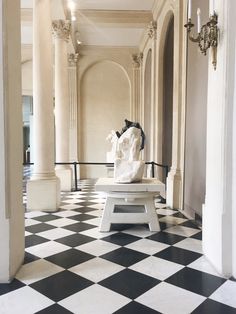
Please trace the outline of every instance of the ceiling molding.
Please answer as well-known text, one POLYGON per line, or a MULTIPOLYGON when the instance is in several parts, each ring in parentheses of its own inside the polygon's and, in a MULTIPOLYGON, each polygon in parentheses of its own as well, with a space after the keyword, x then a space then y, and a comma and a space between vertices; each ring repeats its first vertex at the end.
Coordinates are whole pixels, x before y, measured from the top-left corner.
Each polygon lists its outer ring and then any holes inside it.
POLYGON ((76 10, 76 14, 79 24, 88 24, 92 22, 98 24, 98 25, 102 24, 105 26, 107 23, 109 28, 112 25, 117 25, 117 27, 124 27, 135 27, 139 28, 145 26, 152 18, 152 11, 144 11, 132 10, 134 11, 126 10, 76 10))

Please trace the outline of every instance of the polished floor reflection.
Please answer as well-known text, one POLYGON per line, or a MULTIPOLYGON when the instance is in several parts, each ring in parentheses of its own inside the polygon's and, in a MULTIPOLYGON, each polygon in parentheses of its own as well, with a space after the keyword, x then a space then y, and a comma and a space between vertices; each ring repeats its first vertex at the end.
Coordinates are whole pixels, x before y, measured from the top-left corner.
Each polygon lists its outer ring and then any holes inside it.
POLYGON ((83 179, 80 183, 81 192, 62 193, 62 203, 58 212, 49 214, 44 212, 30 212, 25 214, 25 230, 26 234, 25 263, 12 283, 8 285, 0 285, 0 313, 25 313, 56 313, 109 314, 113 313, 122 314, 139 314, 166 313, 171 314, 208 313, 221 314, 236 313, 236 282, 220 277, 202 255, 201 244, 201 230, 194 222, 189 220, 177 211, 168 209, 156 199, 156 208, 162 231, 154 233, 150 232, 147 225, 113 225, 111 231, 107 233, 100 233, 98 228, 106 195, 94 191, 94 181, 83 179))

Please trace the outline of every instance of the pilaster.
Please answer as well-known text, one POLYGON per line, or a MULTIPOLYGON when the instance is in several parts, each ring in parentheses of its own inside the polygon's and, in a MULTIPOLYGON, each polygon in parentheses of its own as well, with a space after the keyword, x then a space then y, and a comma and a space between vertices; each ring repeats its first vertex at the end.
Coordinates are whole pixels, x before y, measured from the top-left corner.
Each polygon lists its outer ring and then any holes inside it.
POLYGON ((141 69, 143 57, 143 54, 141 53, 137 54, 133 54, 132 56, 133 74, 132 96, 132 106, 131 119, 134 121, 139 121, 140 119, 141 96, 141 69))

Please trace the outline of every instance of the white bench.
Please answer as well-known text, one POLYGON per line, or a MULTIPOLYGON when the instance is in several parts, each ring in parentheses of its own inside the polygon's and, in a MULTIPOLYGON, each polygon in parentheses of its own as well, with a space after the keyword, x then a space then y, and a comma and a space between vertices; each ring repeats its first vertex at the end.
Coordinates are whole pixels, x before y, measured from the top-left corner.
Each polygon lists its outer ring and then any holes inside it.
POLYGON ((149 224, 150 231, 160 231, 159 223, 155 208, 154 199, 155 195, 159 194, 163 197, 165 197, 165 185, 161 182, 155 179, 149 178, 144 178, 141 182, 135 183, 115 183, 113 178, 99 178, 95 185, 95 191, 102 191, 107 193, 107 197, 100 225, 100 231, 105 232, 109 231, 112 223, 120 224, 118 223, 141 224, 145 223, 149 224), (125 209, 121 210, 123 206, 125 209))

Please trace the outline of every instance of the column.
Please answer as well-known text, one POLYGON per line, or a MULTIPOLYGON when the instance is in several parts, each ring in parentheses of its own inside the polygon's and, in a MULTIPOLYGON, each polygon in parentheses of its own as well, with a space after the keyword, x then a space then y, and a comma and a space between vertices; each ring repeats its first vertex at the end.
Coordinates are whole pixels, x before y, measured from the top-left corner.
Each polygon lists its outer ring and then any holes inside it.
POLYGON ((21 58, 20 53, 21 49, 20 36, 20 1, 0 0, 0 77, 0 174, 0 250, 1 254, 0 263, 0 283, 8 283, 13 279, 24 259, 24 210, 22 204, 22 149, 23 145, 22 136, 22 111, 21 88, 21 58))
MULTIPOLYGON (((62 163, 65 162, 69 162, 69 143, 70 111, 69 88, 68 66, 67 51, 67 45, 69 38, 70 33, 71 25, 69 21, 59 20, 55 20, 52 24, 53 29, 53 33, 55 40, 55 128, 56 150, 56 162, 62 163)), ((56 174, 59 178, 61 183, 61 191, 70 191, 72 187, 72 171, 70 165, 56 165, 56 174)))
POLYGON ((138 54, 134 54, 132 55, 133 73, 132 95, 132 105, 131 120, 134 121, 139 121, 141 113, 140 114, 141 98, 141 72, 140 70, 142 62, 143 56, 142 52, 138 54))
POLYGON ((54 164, 54 125, 53 102, 53 83, 52 60, 52 46, 51 23, 51 0, 34 0, 33 17, 33 90, 34 112, 34 141, 35 145, 34 150, 34 171, 32 177, 27 183, 27 210, 35 210, 56 211, 60 203, 60 183, 58 179, 55 175, 54 164))

